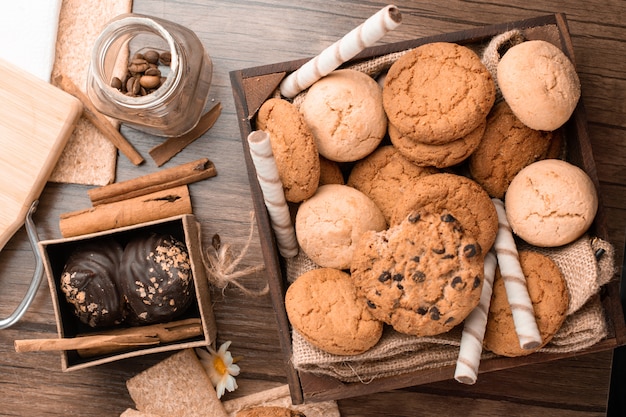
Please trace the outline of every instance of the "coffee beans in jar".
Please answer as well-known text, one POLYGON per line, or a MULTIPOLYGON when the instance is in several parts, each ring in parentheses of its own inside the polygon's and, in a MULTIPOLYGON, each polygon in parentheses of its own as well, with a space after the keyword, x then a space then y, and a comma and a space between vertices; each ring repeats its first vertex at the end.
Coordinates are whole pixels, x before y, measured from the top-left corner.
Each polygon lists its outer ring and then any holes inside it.
POLYGON ((96 40, 93 48, 87 80, 87 95, 98 111, 140 131, 164 137, 179 136, 188 132, 198 123, 204 111, 212 77, 212 62, 201 41, 193 31, 179 24, 154 17, 131 13, 118 16, 108 23, 96 40))
POLYGON ((166 78, 159 67, 159 65, 168 67, 171 62, 171 55, 169 51, 160 52, 156 50, 149 50, 143 53, 137 53, 130 59, 125 76, 121 79, 118 77, 112 77, 111 86, 126 95, 134 97, 147 95, 155 91, 164 83, 166 78))

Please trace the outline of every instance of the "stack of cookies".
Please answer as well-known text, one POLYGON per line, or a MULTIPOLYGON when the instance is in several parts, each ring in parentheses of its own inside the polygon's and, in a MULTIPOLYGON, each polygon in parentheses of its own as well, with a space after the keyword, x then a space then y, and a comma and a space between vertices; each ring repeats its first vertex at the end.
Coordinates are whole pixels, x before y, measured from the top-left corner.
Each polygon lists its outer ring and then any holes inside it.
MULTIPOLYGON (((526 41, 507 50, 496 75, 488 70, 476 52, 466 46, 443 42, 426 44, 406 52, 376 79, 354 69, 338 69, 315 83, 292 102, 275 96, 264 103, 257 114, 256 129, 267 131, 286 198, 294 213, 296 235, 301 254, 317 265, 315 269, 291 278, 284 305, 293 328, 317 348, 336 355, 354 355, 365 352, 377 343, 386 327, 413 336, 430 336, 443 334, 462 324, 479 303, 484 280, 484 259, 495 243, 500 224, 492 198, 516 202, 509 209, 525 219, 511 226, 534 246, 559 246, 581 237, 593 220, 597 199, 592 183, 572 165, 563 161, 564 140, 559 128, 569 119, 580 97, 580 87, 572 64, 559 49, 543 41, 526 41), (550 204, 573 190, 580 207, 570 216, 584 219, 554 226, 567 229, 566 238, 551 241, 532 238, 532 231, 566 209, 551 210, 550 204), (538 191, 532 180, 518 180, 510 198, 508 192, 519 173, 543 160, 554 161, 539 174, 529 173, 534 181, 558 182, 558 186, 538 191), (546 206, 538 219, 528 214, 529 189, 536 191, 546 206)), ((563 288, 563 276, 534 255, 523 256, 532 297, 536 288, 563 288)), ((488 348, 500 354, 523 355, 515 347, 498 316, 488 334, 488 348)), ((534 298, 537 313, 543 317, 560 316, 568 296, 565 290, 554 308, 534 298)), ((538 319, 551 325, 542 327, 542 338, 547 343, 563 321, 538 319)), ((493 305, 500 312, 507 303, 506 294, 496 288, 493 305)))

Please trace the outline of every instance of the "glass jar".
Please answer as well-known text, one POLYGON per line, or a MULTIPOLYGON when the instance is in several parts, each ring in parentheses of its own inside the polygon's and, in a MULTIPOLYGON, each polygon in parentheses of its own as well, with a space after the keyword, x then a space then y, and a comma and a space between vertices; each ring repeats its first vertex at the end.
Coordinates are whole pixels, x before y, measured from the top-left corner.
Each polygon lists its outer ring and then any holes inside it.
POLYGON ((87 80, 87 93, 96 108, 102 113, 138 130, 158 136, 179 136, 193 129, 201 117, 208 98, 208 93, 212 76, 212 62, 198 37, 190 30, 178 24, 158 18, 131 13, 121 15, 109 22, 96 41, 93 50, 87 80), (160 86, 152 92, 143 91, 141 95, 136 96, 127 94, 112 85, 115 77, 126 86, 125 78, 130 74, 129 67, 132 58, 148 51, 157 51, 161 56, 168 51, 171 55, 171 61, 168 65, 161 60, 156 64, 161 73, 160 86))

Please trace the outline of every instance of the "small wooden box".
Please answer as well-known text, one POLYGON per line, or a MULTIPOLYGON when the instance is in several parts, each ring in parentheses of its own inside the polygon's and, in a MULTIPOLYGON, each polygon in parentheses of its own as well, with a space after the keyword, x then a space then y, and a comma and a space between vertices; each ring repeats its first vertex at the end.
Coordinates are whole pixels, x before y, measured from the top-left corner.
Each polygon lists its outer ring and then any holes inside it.
POLYGON ((62 371, 71 371, 132 357, 154 353, 211 345, 216 339, 216 326, 210 296, 209 287, 202 259, 201 246, 198 224, 193 215, 181 215, 164 219, 106 231, 62 239, 41 241, 38 246, 42 257, 51 293, 59 338, 71 338, 101 331, 82 324, 74 314, 59 287, 62 271, 69 256, 75 248, 88 241, 105 237, 114 239, 123 244, 140 232, 152 232, 171 235, 185 244, 189 253, 195 290, 195 300, 182 316, 175 318, 175 321, 194 318, 200 319, 203 335, 176 342, 136 348, 119 353, 83 358, 74 350, 65 350, 61 352, 62 371))
MULTIPOLYGON (((253 162, 250 158, 247 137, 255 128, 255 114, 262 103, 273 94, 283 78, 312 58, 306 58, 301 60, 285 62, 233 71, 230 74, 254 203, 257 214, 261 243, 280 334, 280 338, 293 402, 318 401, 353 397, 453 378, 455 367, 449 366, 412 372, 397 376, 377 379, 366 384, 358 383, 345 383, 330 377, 323 377, 295 370, 290 361, 292 353, 290 326, 285 310, 284 298, 287 281, 284 276, 284 263, 279 255, 253 162)), ((574 63, 574 53, 565 16, 561 14, 554 14, 521 21, 511 22, 368 48, 345 65, 353 64, 380 56, 413 48, 426 43, 437 42, 453 42, 468 46, 484 46, 496 35, 514 29, 520 29, 528 39, 545 39, 557 44, 574 63)), ((498 357, 481 361, 480 372, 493 371, 611 349, 626 344, 626 331, 619 293, 619 280, 615 277, 601 291, 602 302, 606 315, 609 332, 608 337, 586 350, 564 354, 533 353, 527 356, 515 358, 498 357)), ((598 180, 587 129, 586 116, 581 102, 564 128, 567 143, 568 161, 584 169, 598 188, 598 180)), ((608 241, 605 211, 601 203, 590 233, 608 241)))

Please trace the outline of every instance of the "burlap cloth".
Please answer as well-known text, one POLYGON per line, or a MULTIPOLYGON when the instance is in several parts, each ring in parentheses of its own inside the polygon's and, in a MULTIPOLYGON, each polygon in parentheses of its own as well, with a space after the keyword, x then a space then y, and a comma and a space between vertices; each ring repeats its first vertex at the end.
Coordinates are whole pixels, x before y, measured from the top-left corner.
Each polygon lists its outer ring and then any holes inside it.
MULTIPOLYGON (((458 356, 462 329, 461 325, 447 333, 431 337, 418 337, 401 334, 387 326, 377 345, 363 354, 351 356, 332 355, 317 348, 309 343, 296 331, 292 331, 292 363, 295 369, 336 378, 342 381, 367 383, 377 378, 387 377, 426 369, 454 365, 458 356)), ((580 351, 595 344, 607 336, 607 324, 599 294, 600 287, 609 282, 615 273, 614 250, 611 243, 585 235, 575 242, 559 248, 538 248, 520 245, 520 249, 524 248, 536 250, 550 257, 559 267, 565 278, 570 297, 570 304, 564 324, 551 341, 539 352, 566 353, 580 351)), ((504 47, 524 41, 520 31, 511 31, 495 37, 480 52, 481 58, 496 80, 495 70, 504 47)), ((407 51, 384 56, 349 67, 368 73, 373 76, 384 72, 399 57, 407 51)), ((301 251, 296 257, 286 260, 287 279, 291 283, 304 272, 318 267, 301 251)), ((484 351, 481 360, 496 357, 493 353, 484 351)), ((306 91, 294 99, 294 104, 298 105, 306 91)))

